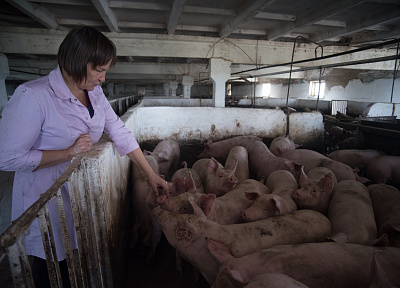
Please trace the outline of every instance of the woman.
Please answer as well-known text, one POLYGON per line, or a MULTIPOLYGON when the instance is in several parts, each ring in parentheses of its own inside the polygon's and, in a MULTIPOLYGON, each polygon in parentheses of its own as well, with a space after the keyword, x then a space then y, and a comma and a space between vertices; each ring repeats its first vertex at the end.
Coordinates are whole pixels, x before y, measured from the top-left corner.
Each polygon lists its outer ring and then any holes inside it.
MULTIPOLYGON (((114 44, 105 36, 94 28, 84 26, 80 26, 70 31, 59 47, 58 56, 58 67, 47 76, 20 85, 4 108, 0 125, 0 170, 15 171, 12 202, 12 220, 16 219, 46 191, 65 170, 73 157, 81 153, 89 151, 105 132, 113 142, 116 149, 121 156, 126 155, 139 166, 148 176, 153 190, 163 189, 168 194, 168 187, 165 181, 154 172, 146 161, 138 144, 130 131, 113 111, 103 92, 100 84, 105 81, 105 74, 116 63, 116 49, 114 44)), ((35 287, 45 287, 48 283, 47 270, 43 246, 37 220, 35 220, 24 240, 27 255, 34 255, 33 270, 35 287), (38 283, 44 279, 46 284, 38 283)), ((48 205, 57 251, 58 261, 65 259, 60 226, 55 198, 48 205)), ((67 185, 63 184, 62 191, 68 229, 73 248, 77 248, 72 212, 67 185)))

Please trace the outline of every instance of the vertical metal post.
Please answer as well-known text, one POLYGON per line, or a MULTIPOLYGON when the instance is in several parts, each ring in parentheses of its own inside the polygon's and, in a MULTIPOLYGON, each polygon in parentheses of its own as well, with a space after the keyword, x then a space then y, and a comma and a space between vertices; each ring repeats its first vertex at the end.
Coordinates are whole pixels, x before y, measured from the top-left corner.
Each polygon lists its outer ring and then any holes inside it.
POLYGON ((76 276, 73 257, 73 253, 71 244, 66 223, 66 217, 63 202, 61 193, 61 189, 58 189, 56 196, 57 200, 57 204, 59 215, 62 233, 63 235, 63 242, 66 254, 66 257, 69 275, 71 287, 77 287, 76 276))
POLYGON ((62 282, 60 270, 57 256, 55 248, 54 237, 53 239, 52 229, 48 213, 47 205, 44 205, 38 214, 38 220, 41 233, 44 250, 45 252, 48 271, 51 287, 62 287, 62 282))

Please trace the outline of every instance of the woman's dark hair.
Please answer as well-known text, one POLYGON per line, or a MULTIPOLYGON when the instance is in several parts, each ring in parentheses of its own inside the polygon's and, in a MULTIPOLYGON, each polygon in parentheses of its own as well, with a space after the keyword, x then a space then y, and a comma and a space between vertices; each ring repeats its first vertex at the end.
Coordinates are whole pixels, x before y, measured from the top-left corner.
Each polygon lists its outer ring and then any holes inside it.
POLYGON ((89 62, 93 69, 97 67, 106 65, 111 59, 111 67, 115 66, 116 58, 116 48, 113 42, 100 32, 94 28, 86 26, 78 26, 69 32, 61 44, 58 51, 58 63, 61 70, 66 72, 72 79, 78 83, 86 80, 87 74, 87 65, 89 62))

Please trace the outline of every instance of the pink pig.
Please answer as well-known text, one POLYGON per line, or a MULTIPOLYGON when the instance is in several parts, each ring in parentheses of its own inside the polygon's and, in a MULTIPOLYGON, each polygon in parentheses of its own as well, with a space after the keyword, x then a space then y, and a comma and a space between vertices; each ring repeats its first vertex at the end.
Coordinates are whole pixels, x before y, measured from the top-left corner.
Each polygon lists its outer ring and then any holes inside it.
MULTIPOLYGON (((151 212, 146 203, 148 194, 152 192, 151 186, 148 184, 148 180, 146 175, 136 164, 132 162, 132 180, 133 184, 132 195, 132 204, 135 222, 134 223, 132 231, 132 240, 129 247, 132 249, 137 245, 138 241, 142 241, 143 245, 148 248, 147 255, 147 262, 151 263, 154 259, 156 248, 160 240, 162 233, 157 223, 153 223, 151 212)), ((158 173, 158 165, 153 156, 145 155, 146 160, 155 172, 158 173)))
POLYGON ((392 286, 370 286, 371 282, 371 260, 376 252, 380 257, 380 267, 386 274, 389 283, 396 286, 400 285, 400 274, 397 269, 400 265, 400 249, 392 247, 375 247, 356 244, 325 242, 319 243, 305 243, 298 245, 280 245, 267 249, 261 249, 241 257, 235 257, 229 246, 223 242, 210 239, 208 243, 208 250, 219 262, 219 271, 213 288, 227 287, 217 285, 221 276, 227 275, 240 284, 245 285, 259 275, 267 273, 280 273, 292 278, 310 288, 339 288, 394 287, 392 286))
POLYGON ((380 184, 388 184, 394 186, 400 190, 400 156, 382 156, 375 159, 370 162, 367 167, 367 176, 371 179, 373 183, 380 184))
POLYGON ((234 146, 230 151, 225 163, 224 167, 231 167, 235 164, 236 160, 238 162, 237 167, 234 174, 237 178, 239 183, 245 180, 250 178, 249 166, 248 161, 248 153, 246 148, 242 146, 234 146))
POLYGON ((210 158, 212 157, 217 159, 220 161, 225 161, 228 156, 230 149, 236 146, 241 146, 245 147, 249 143, 253 141, 262 141, 262 138, 255 136, 239 136, 231 138, 215 142, 208 140, 204 145, 204 149, 202 153, 198 155, 198 159, 206 158, 210 158))
POLYGON ((290 160, 295 161, 304 167, 305 174, 306 172, 307 174, 309 170, 316 167, 324 167, 330 169, 334 173, 336 177, 338 182, 345 180, 356 180, 362 183, 367 183, 369 180, 360 176, 355 172, 353 168, 341 162, 333 160, 318 152, 312 150, 306 149, 297 149, 285 153, 281 156, 290 160))
POLYGON ((221 196, 235 187, 238 182, 238 180, 234 174, 237 168, 238 160, 236 159, 231 167, 223 167, 216 159, 213 158, 209 159, 201 159, 195 162, 191 169, 196 171, 202 181, 204 188, 204 192, 207 194, 216 194, 217 196, 221 196))
POLYGON ((259 141, 255 141, 248 144, 246 148, 247 148, 249 157, 249 167, 251 172, 257 180, 267 179, 271 173, 277 170, 286 170, 290 172, 295 175, 295 169, 300 169, 300 165, 295 162, 282 157, 278 157, 271 153, 271 152, 265 143, 259 141))
POLYGON ((156 159, 159 166, 159 174, 164 175, 167 180, 170 180, 172 175, 176 170, 179 162, 180 156, 180 148, 179 144, 175 141, 171 140, 164 140, 159 142, 152 152, 145 150, 144 149, 143 154, 152 156, 156 159))
POLYGON ((291 196, 293 192, 297 187, 297 181, 291 173, 285 170, 278 170, 271 173, 267 180, 266 185, 271 191, 271 194, 263 194, 255 192, 246 192, 246 197, 254 202, 250 207, 242 211, 241 215, 244 221, 254 221, 288 213, 295 211, 297 207, 291 196))
POLYGON ((276 156, 281 156, 285 153, 289 151, 294 150, 302 145, 296 144, 294 143, 292 139, 289 138, 289 134, 285 137, 280 136, 275 138, 274 138, 269 147, 270 151, 276 156))
POLYGON ((292 197, 300 209, 311 209, 326 214, 332 195, 333 188, 337 183, 336 177, 332 171, 327 168, 323 167, 317 167, 310 169, 307 176, 304 172, 304 168, 302 167, 300 176, 299 183, 300 188, 293 191, 292 197))
POLYGON ((196 171, 191 168, 187 168, 187 164, 185 160, 182 164, 184 167, 176 171, 173 175, 171 179, 171 183, 169 183, 170 192, 171 196, 175 196, 182 193, 187 192, 192 189, 194 189, 200 193, 204 193, 204 189, 202 181, 196 171), (193 180, 195 187, 193 187, 193 180))
POLYGON ((367 187, 369 192, 374 212, 376 224, 377 224, 378 236, 379 237, 386 233, 388 237, 389 245, 394 246, 400 248, 400 191, 393 186, 385 184, 372 184, 367 187))
POLYGON ((343 242, 368 245, 375 245, 379 243, 376 238, 377 236, 377 226, 374 217, 374 213, 369 193, 364 184, 354 180, 343 180, 334 187, 333 195, 329 205, 327 215, 332 225, 332 236, 328 240, 339 242, 343 242))

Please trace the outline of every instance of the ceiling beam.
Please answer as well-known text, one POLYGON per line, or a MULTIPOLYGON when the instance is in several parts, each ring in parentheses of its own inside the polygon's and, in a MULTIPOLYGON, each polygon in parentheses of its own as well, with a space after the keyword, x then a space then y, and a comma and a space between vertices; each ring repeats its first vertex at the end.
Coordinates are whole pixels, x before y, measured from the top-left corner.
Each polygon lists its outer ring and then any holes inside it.
POLYGON ((341 37, 368 29, 375 30, 374 26, 380 25, 392 20, 396 20, 400 19, 400 8, 395 9, 391 8, 380 9, 372 15, 365 15, 354 21, 347 22, 345 27, 340 27, 326 32, 328 33, 321 33, 312 37, 312 41, 319 42, 335 37, 341 37))
POLYGON ((300 11, 298 15, 296 15, 296 22, 288 22, 280 23, 268 31, 267 39, 272 41, 282 37, 289 33, 293 32, 297 29, 314 23, 321 20, 334 14, 350 8, 359 4, 366 1, 364 0, 339 0, 335 1, 317 1, 315 5, 311 7, 304 7, 304 10, 300 11))
POLYGON ((46 27, 50 29, 55 29, 66 30, 66 28, 59 25, 56 18, 54 14, 53 14, 40 4, 35 4, 25 0, 5 0, 7 2, 15 7, 30 17, 34 19, 46 27))
MULTIPOLYGON (((286 61, 290 61, 293 49, 293 43, 258 40, 229 39, 229 41, 218 41, 214 38, 210 37, 176 35, 132 33, 121 33, 108 32, 103 33, 114 42, 117 48, 117 56, 155 57, 204 58, 218 57, 239 64, 255 64, 256 57, 259 65, 279 64, 286 61)), ((0 31, 0 51, 5 54, 22 54, 57 55, 59 45, 65 37, 66 31, 48 29, 3 27, 0 31)), ((340 61, 344 62, 356 59, 368 59, 377 56, 387 56, 394 53, 386 49, 371 49, 361 52, 323 60, 321 64, 327 64, 340 61)), ((315 45, 301 43, 296 51, 296 59, 315 59, 315 45)), ((340 51, 352 50, 348 47, 331 46, 324 49, 324 55, 334 54, 340 51)), ((388 69, 382 62, 373 64, 374 69, 388 69)), ((390 70, 394 69, 390 62, 390 70)), ((305 62, 304 66, 311 65, 305 62)))
POLYGON ((113 11, 109 8, 107 0, 91 0, 92 4, 94 5, 98 12, 110 31, 113 32, 119 32, 118 23, 113 11))
POLYGON ((168 22, 167 29, 168 34, 174 34, 175 30, 179 20, 181 14, 185 4, 186 0, 174 0, 173 4, 169 18, 168 22))
POLYGON ((255 0, 250 3, 246 3, 246 7, 243 7, 242 12, 240 12, 237 16, 229 18, 224 24, 221 29, 219 35, 222 39, 226 37, 230 34, 237 29, 237 27, 243 23, 244 23, 259 13, 267 6, 271 3, 275 1, 273 0, 255 0))

